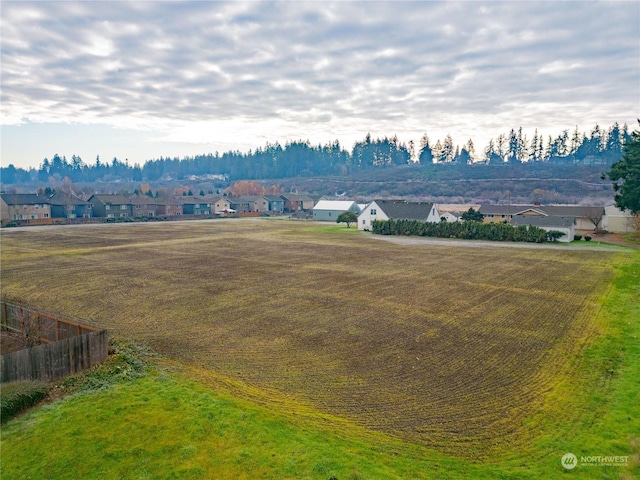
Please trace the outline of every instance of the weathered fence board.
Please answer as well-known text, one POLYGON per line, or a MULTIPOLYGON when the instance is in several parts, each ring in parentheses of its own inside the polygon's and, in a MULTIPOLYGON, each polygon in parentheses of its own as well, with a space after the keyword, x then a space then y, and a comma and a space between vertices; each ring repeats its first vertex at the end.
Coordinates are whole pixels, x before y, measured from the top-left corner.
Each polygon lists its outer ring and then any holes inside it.
POLYGON ((24 318, 36 319, 41 339, 48 342, 0 356, 0 383, 20 380, 34 380, 53 381, 80 371, 105 360, 108 354, 108 345, 107 332, 75 321, 68 321, 49 314, 38 312, 16 304, 3 301, 0 307, 1 320, 3 328, 20 332, 24 325, 24 318))

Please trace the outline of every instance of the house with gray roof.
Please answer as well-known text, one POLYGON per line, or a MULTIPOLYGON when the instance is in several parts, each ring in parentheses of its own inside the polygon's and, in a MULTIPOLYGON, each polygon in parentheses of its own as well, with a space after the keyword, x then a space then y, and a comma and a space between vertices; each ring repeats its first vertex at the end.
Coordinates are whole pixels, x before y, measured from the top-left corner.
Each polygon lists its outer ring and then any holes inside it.
POLYGON ((88 200, 92 207, 94 217, 111 218, 130 218, 133 214, 132 204, 127 198, 119 194, 96 194, 91 196, 88 200))
POLYGON ((284 211, 287 212, 312 211, 314 204, 314 200, 309 195, 303 194, 299 194, 288 193, 280 195, 284 202, 284 211))
POLYGON ((92 217, 92 207, 91 203, 80 198, 74 195, 62 192, 56 192, 48 198, 48 202, 50 205, 52 218, 88 218, 92 217))
POLYGON ((378 220, 400 219, 415 220, 423 222, 440 222, 440 217, 437 206, 433 203, 425 202, 409 202, 405 200, 374 200, 368 204, 358 217, 358 230, 371 230, 373 221, 378 220))
POLYGON ((546 231, 559 231, 565 234, 556 241, 563 242, 570 242, 574 240, 575 232, 575 217, 569 216, 543 216, 521 215, 514 215, 511 220, 511 225, 516 227, 519 226, 535 226, 543 229, 546 231))
POLYGON ((2 193, 0 196, 0 220, 2 224, 15 220, 30 220, 51 219, 51 207, 46 197, 35 194, 14 194, 2 193))
POLYGON ((543 217, 554 216, 575 217, 575 229, 582 231, 594 231, 597 223, 598 228, 602 228, 602 221, 605 212, 604 207, 600 206, 566 205, 543 205, 539 204, 529 205, 515 205, 481 205, 479 211, 484 217, 484 222, 502 222, 511 223, 511 219, 516 215, 523 216, 538 216, 543 217))
POLYGON ((335 222, 339 215, 347 211, 352 211, 357 215, 361 212, 356 202, 344 200, 319 200, 313 208, 313 219, 319 221, 328 221, 335 222))
POLYGON ((285 199, 278 195, 265 195, 264 197, 268 202, 268 210, 272 212, 276 212, 283 213, 285 209, 285 199))

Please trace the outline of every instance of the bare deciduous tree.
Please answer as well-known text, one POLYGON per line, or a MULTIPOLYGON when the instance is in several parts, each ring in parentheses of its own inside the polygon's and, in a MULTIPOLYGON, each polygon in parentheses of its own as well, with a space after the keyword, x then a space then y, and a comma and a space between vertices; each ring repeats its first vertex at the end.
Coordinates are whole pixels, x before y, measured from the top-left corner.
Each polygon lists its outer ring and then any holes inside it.
POLYGON ((594 226, 594 233, 598 234, 601 232, 602 222, 604 215, 604 208, 595 206, 593 207, 589 207, 586 212, 586 217, 594 226))

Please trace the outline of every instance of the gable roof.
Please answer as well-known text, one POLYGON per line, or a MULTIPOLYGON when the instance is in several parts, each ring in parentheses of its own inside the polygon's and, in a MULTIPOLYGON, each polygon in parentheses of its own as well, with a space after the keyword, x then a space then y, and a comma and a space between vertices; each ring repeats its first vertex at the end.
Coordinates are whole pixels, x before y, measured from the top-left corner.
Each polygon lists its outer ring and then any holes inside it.
POLYGON ((228 197, 228 200, 233 203, 234 202, 244 203, 248 202, 252 203, 264 198, 263 196, 259 195, 242 195, 244 196, 232 197, 228 197))
POLYGON ((525 212, 533 212, 540 215, 544 216, 548 216, 548 214, 539 207, 535 208, 529 208, 529 207, 522 210, 518 209, 515 209, 517 210, 511 214, 516 215, 524 215, 525 212))
POLYGON ((69 194, 62 192, 56 192, 48 198, 48 203, 52 205, 88 205, 90 202, 85 201, 74 195, 69 194))
POLYGON ((479 212, 485 215, 516 215, 522 212, 530 210, 536 211, 544 215, 555 216, 587 217, 595 211, 601 210, 604 215, 604 207, 596 206, 568 205, 483 205, 480 206, 479 212))
POLYGON ((42 197, 36 194, 12 194, 2 193, 0 195, 7 205, 25 205, 46 204, 50 203, 46 197, 42 197))
POLYGON ((284 202, 284 199, 279 195, 264 195, 263 197, 267 199, 270 202, 284 202))
POLYGON ((305 194, 298 194, 288 193, 286 194, 282 194, 281 197, 287 200, 292 201, 296 201, 313 202, 313 200, 309 195, 305 194))
POLYGON ((321 200, 314 206, 314 210, 322 210, 343 211, 347 211, 351 209, 355 206, 357 206, 354 201, 348 201, 340 200, 342 201, 328 200, 321 200))
POLYGON ((571 216, 534 216, 514 215, 511 220, 511 226, 531 225, 539 227, 570 227, 575 224, 575 217, 571 216))
POLYGON ((118 194, 95 194, 88 200, 90 201, 95 198, 96 199, 105 205, 128 205, 132 203, 127 198, 122 195, 118 194))
POLYGON ((425 202, 408 202, 405 200, 375 200, 376 205, 391 219, 400 219, 419 220, 426 221, 430 214, 434 204, 425 202))

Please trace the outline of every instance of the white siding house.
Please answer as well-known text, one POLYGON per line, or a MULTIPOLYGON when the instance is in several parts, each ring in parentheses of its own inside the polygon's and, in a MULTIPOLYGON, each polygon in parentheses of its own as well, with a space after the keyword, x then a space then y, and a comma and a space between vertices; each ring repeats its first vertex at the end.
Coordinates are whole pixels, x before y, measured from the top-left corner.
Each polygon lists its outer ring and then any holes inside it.
POLYGON ((605 214, 602 221, 603 229, 609 232, 616 233, 626 233, 631 232, 635 229, 634 218, 630 213, 621 210, 612 204, 611 206, 605 207, 605 214))
POLYGON ((356 215, 361 212, 358 206, 354 201, 344 201, 320 200, 313 208, 313 219, 320 221, 330 221, 335 222, 339 215, 347 211, 353 211, 356 215))
POLYGON ((374 200, 367 205, 358 217, 358 230, 371 230, 372 224, 374 220, 405 219, 416 220, 426 222, 440 222, 440 216, 436 205, 432 203, 416 202, 408 202, 404 200, 374 200))
POLYGON ((559 231, 565 234, 556 241, 563 242, 570 242, 574 240, 576 219, 573 217, 547 216, 538 216, 514 215, 511 220, 511 225, 515 227, 520 226, 535 226, 543 229, 548 232, 551 231, 559 231))

